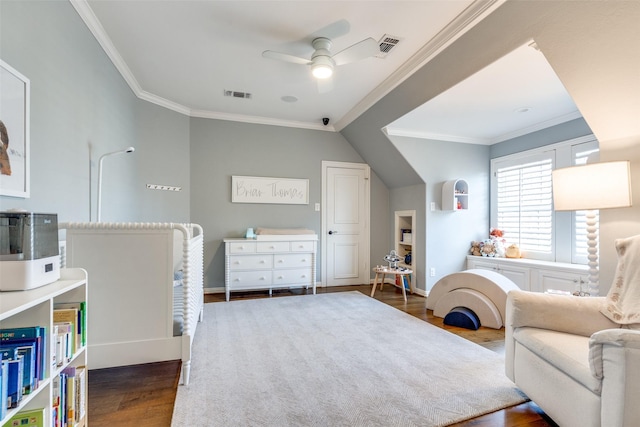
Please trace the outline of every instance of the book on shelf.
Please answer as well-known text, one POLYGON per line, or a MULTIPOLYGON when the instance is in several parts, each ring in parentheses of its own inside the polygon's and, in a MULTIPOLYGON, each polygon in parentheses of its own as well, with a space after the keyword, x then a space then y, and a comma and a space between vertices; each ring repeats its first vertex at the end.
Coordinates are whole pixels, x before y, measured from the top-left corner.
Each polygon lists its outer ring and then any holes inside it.
POLYGON ((2 361, 7 363, 7 376, 8 380, 7 387, 7 393, 6 408, 16 408, 22 399, 23 393, 22 394, 23 386, 23 375, 24 363, 23 356, 18 355, 17 350, 13 350, 8 350, 0 353, 0 357, 2 361))
POLYGON ((12 344, 21 344, 28 345, 34 342, 36 357, 36 378, 40 381, 45 379, 46 375, 47 360, 46 347, 46 328, 42 326, 30 326, 32 327, 8 328, 0 329, 0 346, 12 344))
POLYGON ((86 302, 82 301, 83 302, 56 303, 54 305, 54 309, 73 309, 77 310, 77 332, 79 336, 78 339, 78 347, 85 346, 86 344, 86 321, 87 317, 86 306, 86 302))
POLYGON ((87 398, 87 372, 86 367, 83 366, 76 368, 76 379, 75 383, 76 389, 76 419, 79 424, 84 418, 85 420, 87 410, 86 406, 87 398))
POLYGON ((71 346, 70 351, 72 355, 76 353, 77 349, 81 348, 81 334, 78 333, 79 328, 78 311, 77 309, 61 309, 63 308, 55 309, 54 307, 53 316, 53 320, 54 324, 64 323, 68 323, 72 325, 71 334, 71 346))
POLYGON ((3 419, 6 415, 7 411, 8 397, 8 363, 0 358, 0 419, 3 419))
POLYGON ((409 280, 408 275, 404 274, 401 275, 399 274, 395 276, 395 286, 400 287, 404 286, 406 290, 410 290, 409 280))
POLYGON ((53 378, 51 382, 52 398, 52 427, 62 427, 62 421, 61 406, 62 402, 61 389, 61 377, 58 375, 53 378))
POLYGON ((35 342, 25 343, 15 343, 6 341, 0 344, 0 352, 4 356, 2 357, 12 355, 7 358, 13 358, 22 355, 23 361, 22 395, 30 394, 37 387, 38 381, 36 374, 36 361, 35 342))
POLYGON ((52 381, 52 425, 58 427, 73 427, 81 424, 81 422, 86 415, 86 368, 69 366, 63 369, 52 381))
POLYGON ((63 323, 55 323, 52 332, 52 344, 54 345, 54 349, 52 361, 52 364, 55 363, 55 367, 59 367, 70 361, 73 356, 73 341, 75 340, 74 325, 69 322, 65 322, 63 323))
POLYGON ((19 412, 12 417, 5 423, 3 427, 45 427, 45 408, 36 409, 21 411, 19 412))
POLYGON ((66 377, 66 404, 65 408, 66 414, 65 418, 67 421, 67 427, 71 427, 75 426, 76 422, 76 403, 75 368, 69 367, 64 370, 66 377))

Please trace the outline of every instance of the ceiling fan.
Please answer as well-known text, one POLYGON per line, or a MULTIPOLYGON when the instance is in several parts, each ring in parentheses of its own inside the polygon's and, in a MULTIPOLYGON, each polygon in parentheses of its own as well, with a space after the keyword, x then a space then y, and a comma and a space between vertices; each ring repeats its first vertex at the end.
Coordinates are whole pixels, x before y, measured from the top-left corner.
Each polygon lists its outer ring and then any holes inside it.
POLYGON ((267 50, 262 53, 263 57, 269 58, 302 65, 311 65, 312 75, 318 79, 326 79, 332 76, 335 67, 341 65, 358 61, 373 56, 379 52, 379 47, 377 42, 372 38, 364 39, 337 53, 333 56, 330 51, 333 42, 328 38, 324 37, 318 37, 313 40, 311 44, 315 50, 310 59, 304 58, 289 54, 267 50))

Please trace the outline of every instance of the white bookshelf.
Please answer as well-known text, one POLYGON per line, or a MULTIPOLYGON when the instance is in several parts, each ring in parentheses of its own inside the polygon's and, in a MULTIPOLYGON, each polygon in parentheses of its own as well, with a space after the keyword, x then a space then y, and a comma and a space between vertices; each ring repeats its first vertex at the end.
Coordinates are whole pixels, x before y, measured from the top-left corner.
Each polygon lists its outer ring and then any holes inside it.
POLYGON ((401 211, 395 211, 394 227, 395 237, 395 249, 398 255, 404 259, 398 264, 413 270, 413 274, 411 276, 412 285, 411 289, 415 289, 416 259, 416 243, 417 239, 416 228, 416 210, 403 210, 401 211), (411 253, 412 260, 411 264, 407 264, 403 261, 408 253, 411 253), (411 233, 402 232, 410 229, 411 233))
MULTIPOLYGON (((44 417, 45 425, 52 425, 52 380, 65 368, 69 366, 87 366, 87 356, 86 345, 77 349, 71 360, 60 366, 52 366, 54 350, 52 345, 51 332, 53 328, 53 315, 54 305, 58 303, 81 302, 87 302, 87 291, 88 283, 86 270, 79 269, 62 269, 60 279, 54 283, 29 290, 21 291, 0 292, 0 329, 36 326, 46 326, 46 338, 44 348, 48 363, 43 367, 45 379, 40 381, 39 386, 29 394, 24 395, 18 407, 9 409, 6 416, 0 420, 0 426, 4 424, 19 412, 44 408, 44 417)), ((86 416, 78 425, 86 424, 86 416)), ((83 395, 87 395, 86 388, 83 395)))

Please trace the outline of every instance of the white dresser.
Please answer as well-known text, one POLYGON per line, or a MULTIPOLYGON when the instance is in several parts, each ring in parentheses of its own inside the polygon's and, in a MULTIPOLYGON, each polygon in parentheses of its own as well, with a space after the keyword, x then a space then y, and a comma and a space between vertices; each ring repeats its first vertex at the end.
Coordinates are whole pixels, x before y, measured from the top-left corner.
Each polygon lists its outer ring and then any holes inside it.
POLYGON ((312 288, 316 294, 316 265, 317 235, 295 235, 277 236, 273 235, 263 240, 243 239, 245 238, 224 239, 225 247, 225 282, 226 300, 229 301, 231 292, 241 290, 271 289, 278 288, 301 287, 312 288))

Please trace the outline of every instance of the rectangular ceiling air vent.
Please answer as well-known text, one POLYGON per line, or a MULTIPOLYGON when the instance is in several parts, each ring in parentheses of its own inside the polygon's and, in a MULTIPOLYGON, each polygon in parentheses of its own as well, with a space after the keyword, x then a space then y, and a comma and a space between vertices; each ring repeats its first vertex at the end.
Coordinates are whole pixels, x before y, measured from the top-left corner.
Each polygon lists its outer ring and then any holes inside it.
POLYGON ((399 37, 394 36, 386 34, 378 41, 380 52, 375 56, 379 58, 384 58, 390 53, 392 49, 396 47, 401 40, 399 37))
POLYGON ((229 97, 239 98, 246 99, 251 99, 253 94, 245 92, 228 90, 224 90, 224 96, 229 97))

